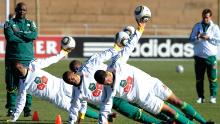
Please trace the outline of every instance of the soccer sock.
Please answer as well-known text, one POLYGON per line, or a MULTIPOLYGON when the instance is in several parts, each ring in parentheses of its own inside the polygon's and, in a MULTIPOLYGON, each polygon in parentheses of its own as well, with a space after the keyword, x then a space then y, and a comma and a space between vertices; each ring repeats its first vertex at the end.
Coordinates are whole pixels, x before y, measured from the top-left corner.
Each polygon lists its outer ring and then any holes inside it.
POLYGON ((167 102, 166 103, 167 105, 173 109, 179 114, 185 115, 184 114, 184 113, 176 107, 173 105, 167 102))
POLYGON ((86 112, 86 116, 90 118, 97 119, 98 119, 99 116, 98 113, 88 108, 87 108, 86 112))
MULTIPOLYGON (((173 120, 168 116, 165 114, 167 113, 161 112, 155 116, 161 120, 168 121, 173 120)), ((185 116, 185 114, 173 105, 167 102, 165 102, 167 105, 176 111, 176 113, 180 114, 184 116, 185 116)))
POLYGON ((148 124, 149 123, 158 124, 162 124, 162 121, 155 118, 151 116, 149 116, 142 112, 142 109, 139 109, 139 114, 137 114, 137 116, 135 120, 139 121, 139 122, 148 124))
POLYGON ((181 108, 185 114, 186 114, 192 117, 196 120, 200 122, 201 123, 206 123, 206 121, 193 107, 189 104, 185 102, 183 102, 183 104, 181 108))
POLYGON ((177 120, 179 123, 184 124, 195 124, 195 123, 191 121, 183 115, 176 113, 175 118, 174 116, 175 120, 177 120))
POLYGON ((148 115, 145 113, 144 113, 142 109, 140 109, 137 107, 120 98, 116 98, 116 96, 113 100, 113 108, 120 113, 127 117, 131 119, 133 119, 139 122, 148 124, 150 123, 161 124, 161 121, 152 116, 148 115))

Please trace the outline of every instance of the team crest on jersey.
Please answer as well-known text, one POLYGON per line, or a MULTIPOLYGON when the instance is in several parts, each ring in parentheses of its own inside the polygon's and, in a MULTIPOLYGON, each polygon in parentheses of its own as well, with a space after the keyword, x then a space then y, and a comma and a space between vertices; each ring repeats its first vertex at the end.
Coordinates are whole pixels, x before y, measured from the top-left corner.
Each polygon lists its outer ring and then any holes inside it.
POLYGON ((123 87, 125 93, 128 93, 132 87, 133 85, 133 78, 129 76, 129 78, 128 76, 126 80, 121 80, 120 85, 122 87, 123 87))
POLYGON ((36 77, 34 81, 37 85, 37 89, 42 90, 45 88, 48 81, 48 78, 45 76, 41 76, 43 77, 36 77))
POLYGON ((93 91, 97 88, 96 87, 95 83, 90 83, 89 88, 92 92, 93 91))
POLYGON ((36 84, 42 83, 41 82, 41 78, 40 77, 36 77, 34 81, 36 84))
POLYGON ((125 87, 127 83, 126 80, 121 80, 120 85, 121 87, 125 87))
POLYGON ((89 87, 90 88, 88 89, 92 91, 92 95, 95 97, 101 96, 99 95, 101 94, 103 87, 103 85, 96 83, 90 83, 89 87))

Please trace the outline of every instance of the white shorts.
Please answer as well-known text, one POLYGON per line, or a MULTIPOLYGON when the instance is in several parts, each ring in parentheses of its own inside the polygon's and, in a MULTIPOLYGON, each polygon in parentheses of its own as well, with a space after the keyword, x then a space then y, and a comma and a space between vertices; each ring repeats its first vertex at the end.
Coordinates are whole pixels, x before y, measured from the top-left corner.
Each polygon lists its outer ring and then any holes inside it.
POLYGON ((153 114, 157 114, 160 113, 163 106, 164 102, 163 100, 167 100, 170 96, 172 93, 172 91, 164 84, 158 79, 157 78, 153 78, 153 80, 152 80, 155 84, 151 90, 147 93, 146 94, 145 99, 140 99, 140 101, 138 103, 140 106, 141 107, 147 111, 153 114))
POLYGON ((146 111, 147 111, 153 114, 157 114, 160 113, 164 103, 164 101, 157 97, 153 94, 148 94, 148 95, 145 100, 143 99, 140 101, 139 101, 138 105, 146 111))
POLYGON ((151 93, 152 93, 156 96, 163 100, 167 100, 171 95, 172 94, 172 90, 169 89, 166 85, 162 83, 159 79, 156 78, 154 79, 156 83, 153 88, 150 92, 151 93))

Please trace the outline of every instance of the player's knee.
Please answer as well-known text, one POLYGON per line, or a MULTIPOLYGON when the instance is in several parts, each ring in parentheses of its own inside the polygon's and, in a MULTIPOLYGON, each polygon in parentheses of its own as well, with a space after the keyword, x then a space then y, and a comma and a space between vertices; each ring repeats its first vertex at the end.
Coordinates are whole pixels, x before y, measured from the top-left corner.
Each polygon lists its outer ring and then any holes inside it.
POLYGON ((176 111, 170 107, 166 104, 165 104, 162 109, 161 112, 169 116, 170 117, 174 117, 176 115, 176 111))
POLYGON ((178 107, 180 107, 182 104, 183 103, 182 100, 173 94, 173 95, 169 97, 168 102, 178 107))

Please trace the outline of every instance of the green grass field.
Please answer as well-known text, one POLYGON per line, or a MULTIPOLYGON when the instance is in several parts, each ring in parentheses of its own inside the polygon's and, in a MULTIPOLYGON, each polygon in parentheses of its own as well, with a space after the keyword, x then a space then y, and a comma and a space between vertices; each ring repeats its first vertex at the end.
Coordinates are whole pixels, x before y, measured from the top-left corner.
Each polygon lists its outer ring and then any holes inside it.
MULTIPOLYGON (((210 119, 214 120, 218 124, 220 124, 220 102, 217 98, 217 104, 211 104, 207 101, 209 101, 209 94, 207 78, 206 77, 205 88, 206 103, 202 104, 196 104, 195 101, 197 97, 196 95, 195 86, 194 72, 193 65, 193 60, 187 61, 129 61, 129 63, 143 70, 152 76, 156 77, 163 81, 166 85, 172 89, 175 94, 181 98, 194 106, 206 119, 210 119), (179 64, 183 65, 185 69, 185 72, 181 74, 175 72, 175 67, 179 64)), ((54 123, 56 115, 60 114, 63 122, 66 122, 68 117, 68 113, 62 110, 57 108, 53 105, 46 101, 33 97, 33 104, 32 111, 37 111, 39 115, 40 120, 41 121, 37 123, 54 123)), ((0 69, 1 67, 0 76, 0 92, 1 90, 0 97, 0 123, 5 123, 8 118, 6 115, 7 110, 4 107, 6 100, 6 94, 4 76, 4 61, 0 61, 0 69)), ((49 67, 45 69, 47 71, 61 78, 62 72, 68 69, 68 60, 65 60, 49 67)), ((114 124, 121 124, 126 122, 126 124, 132 124, 137 123, 121 115, 120 115, 114 120, 114 124)), ((17 123, 36 123, 31 121, 31 117, 27 118, 23 118, 23 112, 17 123)), ((93 119, 86 118, 83 123, 90 124, 97 123, 97 121, 93 119)), ((218 96, 220 95, 218 92, 218 96)))

